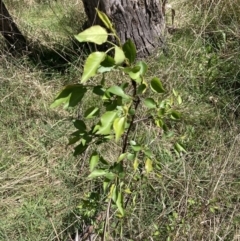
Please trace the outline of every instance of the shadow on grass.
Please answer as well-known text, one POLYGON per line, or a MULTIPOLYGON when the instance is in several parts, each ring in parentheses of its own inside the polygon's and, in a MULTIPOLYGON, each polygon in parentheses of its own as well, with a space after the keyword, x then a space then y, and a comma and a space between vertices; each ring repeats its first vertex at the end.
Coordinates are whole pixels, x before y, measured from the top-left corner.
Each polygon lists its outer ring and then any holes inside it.
POLYGON ((32 51, 29 56, 29 58, 35 67, 39 68, 44 71, 47 76, 49 74, 47 73, 58 72, 62 74, 66 73, 71 66, 75 64, 80 62, 80 65, 84 61, 87 55, 89 54, 90 50, 88 45, 84 43, 84 44, 79 43, 73 39, 71 39, 67 45, 56 44, 52 47, 40 45, 36 45, 32 47, 32 51))

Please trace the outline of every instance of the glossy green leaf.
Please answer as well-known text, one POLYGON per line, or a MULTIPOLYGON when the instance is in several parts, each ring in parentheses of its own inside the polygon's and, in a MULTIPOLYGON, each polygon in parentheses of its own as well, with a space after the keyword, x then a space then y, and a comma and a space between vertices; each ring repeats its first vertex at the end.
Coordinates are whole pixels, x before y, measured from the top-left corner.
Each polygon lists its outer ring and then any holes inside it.
POLYGON ((87 145, 83 145, 82 143, 80 144, 74 148, 74 152, 73 155, 76 156, 82 154, 84 151, 85 153, 85 149, 86 150, 88 146, 87 145))
POLYGON ((115 54, 114 56, 115 64, 118 65, 122 64, 125 60, 126 57, 125 56, 123 51, 120 47, 116 46, 115 47, 115 54))
POLYGON ((105 179, 103 183, 103 190, 105 195, 106 193, 106 192, 109 186, 109 182, 111 182, 107 179, 105 179))
POLYGON ((147 65, 144 61, 140 61, 135 65, 140 67, 140 73, 141 75, 145 75, 146 71, 147 73, 148 67, 147 65))
POLYGON ((160 108, 157 113, 159 117, 163 117, 166 113, 166 109, 161 107, 160 108))
POLYGON ((108 173, 106 172, 108 171, 100 169, 96 169, 92 171, 91 174, 87 177, 91 179, 98 177, 104 176, 108 173))
POLYGON ((111 123, 109 124, 107 124, 100 126, 100 124, 96 130, 97 131, 96 134, 103 135, 107 135, 111 134, 112 127, 111 129, 112 125, 111 123))
POLYGON ((115 111, 108 111, 104 113, 101 117, 101 122, 103 125, 107 124, 112 123, 115 118, 117 114, 117 112, 115 111))
POLYGON ((100 11, 96 8, 96 9, 98 16, 104 24, 106 28, 107 27, 109 30, 113 30, 113 26, 110 20, 106 14, 104 12, 100 11))
POLYGON ((97 152, 93 152, 95 153, 91 153, 93 154, 91 155, 89 164, 90 166, 90 171, 92 172, 94 169, 98 164, 99 160, 99 156, 97 152))
POLYGON ((69 145, 71 145, 76 143, 77 142, 81 139, 81 136, 75 136, 70 138, 69 137, 68 144, 69 145))
POLYGON ((137 89, 137 94, 141 94, 145 93, 145 92, 147 88, 148 87, 144 84, 140 84, 137 89))
POLYGON ((118 104, 118 102, 115 98, 114 100, 110 100, 105 102, 104 105, 106 109, 106 111, 113 111, 117 108, 118 104))
POLYGON ((80 132, 84 132, 86 130, 86 126, 84 122, 81 120, 75 120, 74 123, 74 127, 80 131, 80 132))
POLYGON ((111 56, 107 55, 106 55, 105 59, 101 62, 100 66, 97 71, 99 73, 104 73, 112 71, 115 67, 115 61, 111 56))
POLYGON ((136 157, 133 164, 134 171, 136 171, 139 165, 139 161, 136 157))
POLYGON ((115 162, 111 168, 111 169, 114 173, 119 174, 117 175, 121 178, 124 178, 122 177, 126 174, 125 173, 123 166, 123 162, 115 162))
POLYGON ((131 194, 133 192, 128 188, 123 191, 127 194, 131 194))
POLYGON ((177 100, 179 105, 183 104, 182 103, 182 99, 180 95, 178 95, 177 100))
POLYGON ((111 72, 114 68, 115 66, 108 67, 100 66, 97 71, 97 73, 103 74, 104 73, 111 72))
POLYGON ((178 94, 174 88, 172 91, 175 97, 179 96, 178 95, 178 94))
POLYGON ((144 102, 143 102, 145 106, 149 108, 150 109, 156 108, 157 106, 156 101, 155 103, 154 99, 150 98, 148 98, 144 99, 144 102))
POLYGON ((107 172, 105 175, 105 177, 109 180, 113 180, 116 176, 117 175, 111 172, 107 172))
POLYGON ((125 93, 121 87, 117 86, 111 86, 111 87, 107 89, 107 91, 118 96, 122 96, 121 97, 126 99, 130 99, 131 97, 126 94, 125 93))
POLYGON ((98 132, 97 130, 96 134, 106 135, 111 133, 111 130, 112 124, 117 114, 117 112, 115 111, 108 111, 106 112, 102 115, 100 120, 101 124, 98 128, 98 132))
POLYGON ((171 118, 174 120, 178 120, 182 117, 181 116, 179 112, 173 110, 171 113, 171 118))
POLYGON ((120 190, 118 193, 116 204, 118 208, 118 209, 122 216, 124 216, 123 202, 123 198, 122 193, 120 190))
POLYGON ((146 149, 142 151, 144 152, 144 153, 147 157, 151 158, 153 155, 153 153, 149 150, 151 149, 146 149))
POLYGON ((92 92, 97 95, 99 96, 103 96, 105 92, 105 88, 104 90, 103 86, 100 85, 98 86, 93 87, 93 88, 92 92))
POLYGON ((122 117, 120 118, 116 118, 113 123, 113 127, 115 134, 115 138, 116 142, 118 141, 124 132, 125 128, 125 125, 126 117, 122 117))
POLYGON ((152 164, 152 160, 148 158, 147 159, 145 163, 145 167, 146 171, 147 174, 151 172, 153 169, 152 164))
POLYGON ((75 35, 75 38, 80 42, 91 42, 100 45, 106 42, 108 37, 108 34, 106 30, 102 27, 98 25, 95 25, 85 30, 77 35, 75 35))
POLYGON ((182 152, 186 153, 187 151, 185 149, 180 143, 176 142, 174 146, 175 150, 179 153, 183 153, 182 152))
POLYGON ((81 138, 81 142, 83 145, 84 146, 90 142, 91 142, 92 138, 92 136, 91 136, 87 133, 86 133, 82 135, 81 138))
POLYGON ((134 160, 134 159, 136 155, 131 153, 128 153, 127 155, 127 159, 131 161, 134 160))
POLYGON ((98 115, 99 113, 99 108, 97 107, 91 107, 85 111, 84 116, 86 119, 90 119, 98 115))
POLYGON ((71 85, 65 86, 63 90, 59 93, 54 101, 51 105, 51 106, 49 107, 54 108, 62 104, 64 104, 64 108, 73 107, 77 105, 82 99, 87 91, 86 87, 82 86, 84 85, 77 84, 75 85, 71 85))
POLYGON ((117 201, 118 194, 118 190, 115 184, 113 184, 111 188, 111 193, 112 193, 111 197, 114 203, 118 202, 117 201))
POLYGON ((93 52, 93 53, 89 55, 84 65, 83 75, 82 76, 81 83, 83 83, 87 81, 90 78, 96 75, 98 69, 101 63, 105 58, 106 57, 106 53, 102 52, 93 52))
POLYGON ((151 88, 154 92, 160 93, 164 93, 165 91, 160 80, 156 77, 152 79, 150 84, 151 88))
POLYGON ((106 55, 105 59, 101 62, 101 66, 106 67, 111 67, 115 66, 115 62, 114 58, 110 57, 112 56, 106 55))
POLYGON ((139 79, 139 78, 141 74, 140 69, 141 71, 141 67, 139 66, 136 66, 132 67, 127 67, 123 69, 124 72, 128 74, 131 79, 136 80, 134 81, 138 80, 140 80, 136 82, 139 82, 140 84, 141 79, 139 79))
POLYGON ((136 141, 132 140, 130 142, 131 145, 137 145, 136 141))
POLYGON ((131 147, 133 151, 137 152, 143 149, 142 148, 140 145, 132 145, 131 147))
POLYGON ((122 161, 125 157, 126 159, 127 153, 122 153, 118 158, 118 162, 122 161))
POLYGON ((134 63, 134 62, 136 58, 136 47, 132 40, 128 40, 124 43, 123 48, 124 53, 130 64, 134 63))

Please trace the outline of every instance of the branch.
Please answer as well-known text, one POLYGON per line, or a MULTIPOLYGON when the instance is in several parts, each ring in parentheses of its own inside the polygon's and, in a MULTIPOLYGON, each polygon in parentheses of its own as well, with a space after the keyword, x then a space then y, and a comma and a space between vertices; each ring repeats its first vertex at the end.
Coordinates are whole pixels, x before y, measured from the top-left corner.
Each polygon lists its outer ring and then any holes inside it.
POLYGON ((133 97, 135 98, 134 102, 135 102, 134 108, 135 112, 132 117, 131 121, 126 134, 124 138, 123 143, 122 153, 125 153, 126 151, 128 142, 129 134, 131 130, 134 123, 134 120, 136 116, 136 111, 138 107, 138 106, 140 103, 140 99, 137 95, 137 88, 136 83, 133 79, 132 81, 133 91, 133 97))

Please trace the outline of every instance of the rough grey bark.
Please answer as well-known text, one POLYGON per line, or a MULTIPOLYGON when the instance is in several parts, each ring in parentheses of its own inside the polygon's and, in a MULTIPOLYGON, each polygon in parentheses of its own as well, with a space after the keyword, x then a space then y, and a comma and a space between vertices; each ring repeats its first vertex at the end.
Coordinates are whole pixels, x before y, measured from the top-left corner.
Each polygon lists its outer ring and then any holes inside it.
POLYGON ((97 18, 95 8, 97 8, 107 14, 114 24, 115 27, 120 38, 123 43, 129 38, 134 41, 138 51, 138 57, 144 57, 152 54, 155 49, 159 47, 163 47, 164 41, 163 42, 165 25, 164 10, 166 0, 98 0, 83 0, 85 11, 87 15, 90 25, 99 24, 100 20, 97 18))
POLYGON ((2 0, 0 0, 0 31, 6 41, 10 51, 15 52, 21 52, 25 50, 27 50, 27 44, 26 40, 17 26, 13 20, 6 7, 2 0))

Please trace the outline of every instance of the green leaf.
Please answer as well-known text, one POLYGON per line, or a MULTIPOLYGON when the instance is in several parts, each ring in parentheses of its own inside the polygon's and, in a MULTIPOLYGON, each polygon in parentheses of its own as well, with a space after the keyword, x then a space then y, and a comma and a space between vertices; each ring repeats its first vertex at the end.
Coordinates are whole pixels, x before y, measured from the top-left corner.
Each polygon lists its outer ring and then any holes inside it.
POLYGON ((132 140, 130 142, 131 145, 137 145, 136 141, 132 140))
POLYGON ((118 96, 120 96, 125 99, 130 99, 131 97, 125 94, 125 93, 121 87, 117 86, 111 86, 111 87, 107 89, 107 91, 118 96))
POLYGON ((85 123, 81 120, 75 120, 74 123, 74 127, 80 131, 81 132, 85 132, 86 128, 86 127, 85 123))
POLYGON ((113 29, 114 31, 113 26, 111 22, 108 17, 104 12, 100 11, 96 8, 96 9, 98 16, 104 24, 108 29, 113 31, 113 29))
POLYGON ((147 157, 151 158, 153 155, 153 153, 149 150, 151 149, 146 149, 142 151, 144 152, 144 153, 147 157))
POLYGON ((115 111, 108 111, 104 113, 101 117, 101 124, 103 125, 107 124, 112 123, 115 118, 117 114, 117 112, 115 111))
POLYGON ((69 138, 68 143, 68 145, 70 145, 74 144, 80 140, 81 138, 81 136, 75 136, 71 138, 69 138))
POLYGON ((126 117, 120 117, 122 118, 117 118, 115 119, 113 124, 113 128, 115 132, 115 138, 116 142, 118 141, 124 132, 125 128, 126 117))
POLYGON ((183 104, 182 103, 182 99, 180 95, 178 95, 177 100, 179 105, 183 104))
POLYGON ((127 153, 123 153, 119 156, 117 161, 119 162, 123 160, 127 155, 127 153))
POLYGON ((151 88, 154 92, 160 93, 164 93, 165 91, 160 80, 156 77, 152 79, 150 84, 151 88))
POLYGON ((143 100, 145 101, 143 102, 145 106, 149 108, 150 109, 158 107, 157 106, 156 102, 151 98, 147 98, 143 100))
POLYGON ((136 171, 139 165, 139 161, 136 157, 133 164, 134 171, 136 171))
POLYGON ((112 111, 116 109, 118 105, 118 102, 115 98, 114 100, 110 100, 105 102, 104 105, 107 111, 112 111))
POLYGON ((138 81, 136 81, 140 83, 141 79, 140 80, 141 71, 140 73, 141 67, 139 66, 134 66, 133 68, 129 67, 124 68, 123 71, 129 75, 131 79, 135 80, 139 80, 138 81))
POLYGON ((91 107, 85 111, 84 116, 86 119, 90 119, 98 115, 99 113, 99 108, 97 107, 91 107))
POLYGON ((137 89, 137 94, 141 94, 145 93, 145 92, 147 88, 148 87, 144 84, 140 84, 137 89))
POLYGON ((136 155, 131 153, 128 153, 127 155, 127 159, 131 161, 135 159, 136 155))
POLYGON ((110 57, 112 56, 106 55, 105 59, 101 62, 101 66, 106 67, 111 67, 115 66, 115 62, 114 58, 110 57))
POLYGON ((159 117, 163 117, 166 113, 166 109, 165 108, 161 108, 161 106, 158 112, 157 112, 159 117))
POLYGON ((116 176, 117 175, 111 172, 107 172, 105 175, 105 177, 109 180, 113 180, 116 176))
POLYGON ((118 209, 122 216, 124 216, 123 202, 123 198, 122 193, 120 190, 118 193, 116 204, 118 208, 118 209))
POLYGON ((102 27, 98 25, 95 25, 85 30, 77 35, 75 35, 75 38, 80 42, 91 42, 100 45, 106 42, 108 37, 108 34, 106 30, 102 27))
POLYGON ((96 152, 92 153, 92 154, 90 158, 90 171, 92 172, 97 165, 99 161, 99 156, 97 152, 96 152))
POLYGON ((88 79, 96 75, 98 69, 101 63, 105 58, 106 57, 106 53, 102 52, 93 52, 93 53, 89 55, 85 63, 82 77, 81 82, 82 83, 86 82, 88 79))
POLYGON ((51 105, 51 106, 49 107, 54 108, 62 104, 64 104, 64 108, 73 107, 77 105, 82 99, 87 91, 86 87, 82 86, 84 85, 77 84, 75 85, 71 85, 65 86, 63 90, 61 90, 54 101, 51 105))
POLYGON ((115 66, 109 67, 100 66, 97 71, 97 73, 103 74, 104 73, 109 72, 113 70, 115 66))
POLYGON ((173 110, 171 113, 171 118, 174 120, 178 120, 182 117, 181 116, 179 112, 173 110))
POLYGON ((133 151, 137 152, 143 149, 142 148, 140 145, 133 145, 130 147, 134 150, 133 151))
POLYGON ((105 88, 104 90, 103 86, 99 85, 101 86, 94 86, 92 92, 97 95, 99 96, 103 96, 105 92, 105 88))
POLYGON ((74 152, 73 155, 76 156, 82 154, 84 151, 85 153, 85 149, 86 150, 88 146, 87 145, 83 145, 82 143, 80 144, 74 148, 74 152))
POLYGON ((148 68, 147 64, 143 61, 140 61, 135 65, 140 67, 140 73, 142 76, 145 75, 146 71, 147 73, 148 68))
POLYGON ((122 64, 125 60, 126 57, 125 56, 123 51, 120 47, 116 46, 115 47, 115 54, 114 56, 115 64, 118 65, 122 64))
POLYGON ((187 151, 185 149, 180 143, 176 142, 174 146, 175 150, 179 153, 183 153, 181 152, 187 153, 187 151))
POLYGON ((114 183, 111 188, 111 193, 112 193, 111 197, 114 203, 116 203, 118 195, 118 191, 116 186, 114 183))
POLYGON ((145 163, 145 167, 146 171, 147 174, 151 172, 153 169, 152 164, 152 160, 148 158, 147 159, 145 163))
POLYGON ((113 69, 115 68, 115 60, 111 57, 112 56, 106 55, 105 59, 101 62, 100 66, 97 71, 98 73, 102 73, 109 72, 113 69))
POLYGON ((174 88, 172 91, 175 97, 179 96, 178 95, 178 94, 174 88))
POLYGON ((102 115, 100 120, 101 124, 98 128, 98 131, 95 133, 98 134, 105 135, 110 134, 111 130, 112 124, 117 114, 117 112, 115 111, 108 111, 106 112, 102 115))
POLYGON ((106 172, 108 171, 100 169, 96 169, 92 171, 91 173, 88 177, 88 178, 92 179, 97 177, 104 176, 108 173, 106 172))
POLYGON ((107 190, 107 189, 109 185, 109 180, 107 179, 105 179, 103 183, 103 189, 105 195, 107 190))
POLYGON ((126 41, 123 46, 123 51, 126 57, 129 61, 130 64, 134 63, 134 62, 136 58, 136 49, 135 45, 132 40, 131 41, 130 39, 126 41))
POLYGON ((92 136, 91 136, 87 133, 86 133, 82 136, 81 140, 81 144, 82 142, 83 146, 87 146, 85 145, 87 144, 92 140, 92 136))
POLYGON ((101 135, 109 135, 111 132, 111 124, 107 124, 100 126, 99 124, 98 127, 96 126, 97 128, 94 130, 97 131, 96 134, 101 135))

